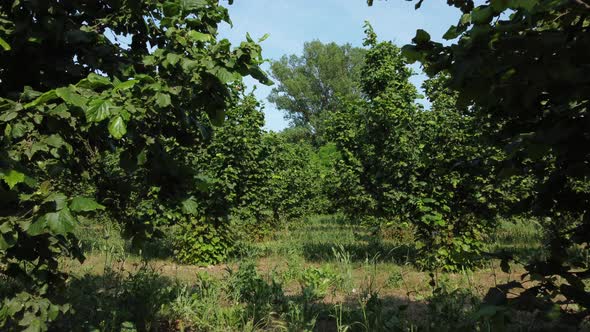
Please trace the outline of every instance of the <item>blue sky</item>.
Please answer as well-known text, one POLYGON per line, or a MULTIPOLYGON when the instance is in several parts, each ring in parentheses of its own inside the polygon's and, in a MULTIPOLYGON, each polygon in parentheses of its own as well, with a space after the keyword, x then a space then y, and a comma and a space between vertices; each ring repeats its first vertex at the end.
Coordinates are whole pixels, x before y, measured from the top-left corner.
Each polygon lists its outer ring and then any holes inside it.
MULTIPOLYGON (((448 6, 445 1, 425 1, 419 10, 414 9, 415 2, 400 0, 381 1, 376 0, 373 7, 368 7, 365 0, 236 0, 233 5, 228 6, 233 24, 233 29, 226 25, 221 28, 221 37, 229 39, 232 43, 237 44, 244 39, 248 31, 256 40, 267 33, 271 36, 262 43, 263 55, 266 59, 278 59, 285 54, 302 54, 304 41, 319 40, 323 42, 349 43, 355 46, 361 46, 364 35, 363 26, 365 20, 370 22, 381 40, 390 40, 399 45, 407 44, 414 37, 416 29, 426 29, 434 39, 439 41, 450 25, 455 24, 460 16, 459 11, 448 6)), ((266 99, 272 88, 263 86, 248 78, 247 83, 250 87, 257 86, 255 94, 265 105, 266 129, 278 131, 288 126, 288 122, 283 119, 283 113, 275 108, 266 99)), ((418 86, 423 79, 423 75, 417 75, 412 81, 418 86)))

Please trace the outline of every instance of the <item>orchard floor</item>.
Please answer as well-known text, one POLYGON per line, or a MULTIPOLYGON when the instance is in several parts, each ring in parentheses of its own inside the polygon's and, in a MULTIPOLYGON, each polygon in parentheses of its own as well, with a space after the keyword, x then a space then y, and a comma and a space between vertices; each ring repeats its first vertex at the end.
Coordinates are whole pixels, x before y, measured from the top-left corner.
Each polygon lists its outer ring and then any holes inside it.
MULTIPOLYGON (((141 255, 129 253, 123 240, 117 237, 115 228, 86 230, 85 245, 90 252, 83 264, 71 261, 64 262, 65 268, 72 276, 67 297, 85 308, 62 328, 97 328, 102 331, 130 330, 241 331, 414 331, 495 330, 493 322, 477 315, 477 306, 492 286, 519 279, 524 270, 520 265, 512 265, 510 273, 501 272, 498 261, 488 260, 475 270, 431 274, 418 268, 413 239, 408 229, 390 230, 376 236, 363 227, 352 225, 338 216, 316 216, 278 230, 258 241, 239 244, 239 253, 229 263, 206 267, 174 263, 173 253, 165 248, 166 243, 149 248, 141 255), (430 284, 434 277, 440 291, 434 293, 430 284)), ((540 236, 535 227, 525 223, 502 223, 501 227, 490 239, 490 250, 501 248, 511 250, 522 260, 540 253, 540 236)), ((504 320, 509 321, 510 330, 538 330, 540 326, 534 317, 524 314, 511 315, 504 320)))
MULTIPOLYGON (((217 279, 222 279, 228 274, 228 270, 237 270, 242 260, 255 260, 257 270, 262 277, 293 275, 306 270, 321 270, 345 283, 347 288, 335 287, 329 291, 325 301, 331 303, 337 303, 343 299, 367 289, 367 282, 371 282, 371 291, 375 291, 384 296, 398 297, 409 302, 422 300, 432 294, 430 272, 421 270, 414 265, 413 248, 409 246, 411 240, 409 235, 406 239, 387 239, 374 243, 370 242, 371 234, 360 226, 338 224, 338 218, 331 216, 321 216, 308 219, 312 223, 302 223, 291 229, 280 230, 267 239, 243 245, 249 246, 242 257, 232 259, 230 263, 207 266, 185 265, 174 262, 173 257, 166 259, 156 258, 146 259, 136 255, 119 252, 93 251, 82 265, 75 261, 64 262, 66 269, 78 276, 88 274, 101 275, 108 268, 131 274, 147 267, 166 277, 185 283, 194 283, 201 275, 206 274, 217 279)), ((435 280, 449 289, 468 288, 482 298, 490 287, 519 278, 524 271, 521 265, 512 264, 510 273, 502 272, 498 261, 490 260, 474 271, 459 271, 455 273, 436 273, 435 280)), ((285 285, 286 295, 295 295, 302 290, 300 283, 294 278, 285 285)), ((512 243, 515 248, 538 249, 537 245, 530 243, 512 243)))

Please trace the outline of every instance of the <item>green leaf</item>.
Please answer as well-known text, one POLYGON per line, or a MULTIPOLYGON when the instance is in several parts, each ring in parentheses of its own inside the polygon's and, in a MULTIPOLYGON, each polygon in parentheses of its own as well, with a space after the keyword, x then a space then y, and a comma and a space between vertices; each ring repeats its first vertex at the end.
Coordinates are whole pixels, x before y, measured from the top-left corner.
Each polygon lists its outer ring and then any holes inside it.
POLYGON ((183 201, 182 204, 182 212, 196 216, 197 216, 198 212, 198 205, 196 201, 192 198, 190 198, 188 199, 183 201))
POLYGON ((60 147, 66 144, 62 137, 57 134, 54 134, 49 136, 43 141, 48 145, 54 147, 60 147))
POLYGON ((66 207, 66 205, 67 197, 62 193, 51 193, 42 203, 53 202, 55 203, 55 210, 57 211, 61 210, 66 207))
POLYGON ((471 14, 471 19, 474 24, 486 24, 490 22, 492 20, 493 16, 493 11, 491 7, 487 6, 479 6, 474 9, 471 14))
POLYGON ((192 71, 196 68, 197 68, 202 64, 198 61, 192 60, 184 58, 181 61, 181 66, 184 71, 188 73, 188 72, 192 71))
POLYGON ((202 192, 207 192, 215 181, 216 180, 206 175, 201 174, 197 176, 196 175, 197 185, 197 189, 202 192))
POLYGON ((12 120, 18 116, 18 112, 14 111, 9 111, 11 112, 6 112, 0 115, 0 121, 4 122, 8 122, 12 120))
POLYGON ((424 30, 420 29, 418 29, 416 33, 416 35, 413 40, 414 43, 419 44, 429 42, 431 38, 429 34, 424 30))
POLYGON ((39 218, 26 229, 26 233, 31 236, 37 236, 41 234, 46 233, 45 232, 47 225, 47 219, 45 215, 44 215, 39 218))
POLYGON ((11 232, 12 232, 13 228, 11 224, 9 222, 5 222, 1 224, 0 225, 0 233, 5 234, 11 232))
POLYGON ((87 99, 77 93, 74 86, 65 87, 56 89, 56 95, 60 98, 65 102, 72 105, 82 108, 86 107, 87 99))
POLYGON ((88 108, 85 113, 88 122, 99 122, 107 118, 111 115, 111 110, 114 106, 111 101, 107 100, 99 99, 93 99, 90 103, 88 108))
POLYGON ((47 327, 45 323, 39 318, 35 318, 29 323, 27 328, 22 331, 23 332, 37 332, 46 331, 47 327))
POLYGON ((109 78, 93 73, 91 73, 87 78, 80 81, 76 86, 79 87, 90 89, 94 89, 113 86, 109 78))
POLYGON ((163 93, 158 92, 156 95, 156 103, 159 107, 163 108, 167 107, 171 105, 171 98, 169 94, 163 93))
POLYGON ((11 189, 12 189, 19 183, 21 183, 25 181, 25 174, 22 173, 15 170, 9 170, 8 172, 4 172, 0 170, 0 178, 4 180, 9 187, 11 189))
POLYGON ((119 91, 131 89, 133 87, 140 81, 137 80, 127 80, 116 85, 114 89, 114 92, 119 91))
POLYGON ((10 134, 11 134, 13 138, 19 138, 25 135, 29 130, 28 126, 24 124, 21 122, 17 122, 11 127, 11 131, 10 134))
POLYGON ((11 50, 11 46, 2 38, 0 36, 0 45, 4 50, 5 51, 9 51, 11 50))
POLYGON ((121 116, 117 116, 111 120, 109 124, 108 129, 111 135, 116 139, 120 139, 125 135, 127 131, 126 124, 122 117, 121 116))
POLYGON ((208 4, 207 0, 182 0, 182 6, 183 10, 188 11, 192 11, 206 7, 208 4))
POLYGON ((424 56, 422 52, 417 49, 416 46, 412 45, 406 45, 402 47, 402 55, 406 58, 408 62, 413 63, 422 60, 424 56))
POLYGON ((266 33, 266 34, 262 36, 264 37, 262 37, 257 41, 260 43, 264 41, 270 37, 270 34, 266 33))
POLYGON ((4 133, 5 137, 11 137, 12 131, 12 126, 9 124, 7 124, 5 128, 4 133))
POLYGON ((174 53, 169 53, 166 55, 166 59, 170 65, 175 65, 180 61, 182 57, 178 54, 174 53))
POLYGON ((44 93, 40 96, 31 102, 27 104, 24 105, 24 108, 27 109, 33 107, 39 106, 39 105, 47 103, 47 102, 52 100, 58 98, 56 91, 57 90, 51 90, 45 93, 44 93))
POLYGON ((202 33, 194 30, 190 30, 188 33, 189 38, 194 41, 197 42, 206 42, 211 40, 212 38, 212 36, 208 34, 202 33))
POLYGON ((451 26, 443 36, 443 39, 447 40, 451 40, 457 38, 461 33, 455 25, 451 26))
POLYGON ((465 14, 463 14, 460 19, 459 24, 461 26, 467 25, 471 20, 471 14, 467 13, 465 14))
POLYGON ((241 75, 238 73, 229 71, 226 67, 217 66, 212 69, 207 71, 217 77, 223 84, 226 84, 230 82, 233 82, 240 79, 241 75))
POLYGON ((140 166, 144 165, 147 161, 147 151, 148 150, 144 149, 137 155, 137 165, 140 166))
POLYGON ((72 198, 69 206, 71 211, 76 212, 87 212, 99 210, 104 210, 106 207, 98 203, 94 200, 90 198, 79 196, 72 198))
POLYGON ((49 229, 55 234, 65 235, 72 232, 75 227, 76 220, 73 216, 67 207, 58 212, 48 213, 44 216, 47 222, 49 229))
POLYGON ((60 312, 60 306, 52 304, 49 307, 47 312, 49 320, 51 321, 55 320, 58 316, 60 312))
POLYGON ((0 234, 0 250, 6 250, 12 247, 17 243, 18 237, 18 233, 14 233, 10 232, 12 233, 4 233, 0 234))

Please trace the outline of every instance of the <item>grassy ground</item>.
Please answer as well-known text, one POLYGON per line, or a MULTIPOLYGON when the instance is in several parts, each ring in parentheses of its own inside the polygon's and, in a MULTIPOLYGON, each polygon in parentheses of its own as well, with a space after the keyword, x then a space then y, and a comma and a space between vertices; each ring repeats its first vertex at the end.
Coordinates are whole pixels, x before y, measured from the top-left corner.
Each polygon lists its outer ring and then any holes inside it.
MULTIPOLYGON (((360 226, 352 225, 337 216, 318 216, 276 231, 267 239, 255 243, 241 242, 237 256, 228 264, 206 267, 179 265, 174 262, 169 239, 153 243, 140 253, 131 251, 114 226, 90 226, 82 230, 84 245, 90 253, 84 264, 68 261, 64 262, 67 270, 73 274, 67 296, 77 309, 76 315, 60 328, 79 330, 97 329, 102 331, 135 330, 227 331, 269 330, 286 331, 414 331, 494 330, 492 322, 474 316, 475 309, 490 287, 519 277, 523 270, 521 266, 514 265, 510 274, 501 271, 498 262, 490 260, 479 270, 456 273, 436 273, 434 277, 441 291, 434 293, 430 284, 431 276, 414 265, 413 240, 409 231, 397 230, 376 236, 360 226)), ((490 249, 510 249, 523 259, 542 253, 539 229, 527 220, 519 223, 503 223, 499 230, 490 237, 490 249)), ((522 315, 512 319, 511 330, 529 330, 535 326, 533 318, 522 315)))

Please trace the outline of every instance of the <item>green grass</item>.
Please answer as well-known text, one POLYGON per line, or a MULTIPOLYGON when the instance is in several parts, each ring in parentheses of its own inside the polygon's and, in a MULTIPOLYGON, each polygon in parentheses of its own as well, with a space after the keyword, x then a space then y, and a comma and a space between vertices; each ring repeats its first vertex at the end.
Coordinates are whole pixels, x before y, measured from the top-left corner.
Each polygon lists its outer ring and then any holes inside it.
POLYGON ((401 264, 410 260, 415 253, 412 243, 401 242, 396 239, 384 239, 373 234, 366 228, 348 223, 341 216, 313 216, 306 219, 302 222, 289 225, 278 231, 268 240, 250 245, 253 252, 260 256, 282 256, 296 254, 303 256, 308 262, 322 262, 334 260, 334 249, 347 252, 351 261, 362 262, 367 260, 388 261, 394 261, 401 264))
POLYGON ((513 254, 516 260, 524 264, 534 259, 542 259, 546 254, 543 242, 543 237, 542 228, 536 219, 523 219, 509 220, 501 219, 497 230, 490 236, 489 240, 488 251, 493 252, 507 251, 513 254))
MULTIPOLYGON (((490 321, 472 319, 479 303, 489 288, 496 284, 519 277, 523 267, 515 265, 511 274, 501 273, 497 262, 489 261, 481 270, 456 273, 435 273, 439 289, 435 294, 429 285, 430 275, 413 264, 415 256, 411 231, 407 229, 386 230, 377 236, 362 226, 350 224, 340 216, 314 216, 299 222, 282 226, 263 241, 240 243, 230 263, 206 268, 177 264, 174 260, 171 237, 149 243, 140 250, 132 250, 129 242, 120 237, 120 228, 106 220, 99 224, 85 223, 79 233, 89 257, 84 265, 70 261, 63 262, 72 276, 65 296, 77 312, 59 323, 57 330, 144 331, 427 331, 482 330, 493 329, 490 321)), ((520 253, 540 254, 542 241, 538 229, 523 221, 512 223, 504 221, 490 239, 490 250, 507 249, 520 253)), ((533 317, 524 317, 511 325, 513 330, 526 330, 533 317)))

